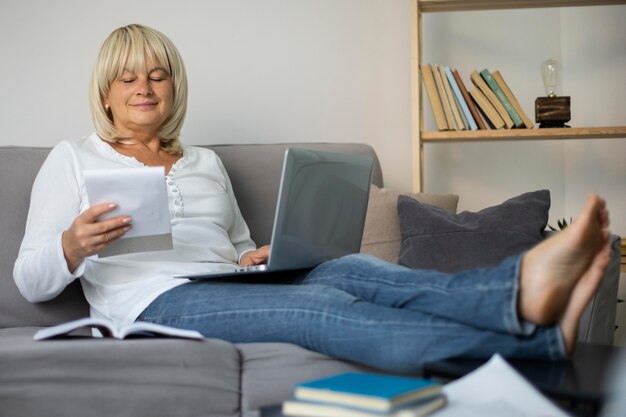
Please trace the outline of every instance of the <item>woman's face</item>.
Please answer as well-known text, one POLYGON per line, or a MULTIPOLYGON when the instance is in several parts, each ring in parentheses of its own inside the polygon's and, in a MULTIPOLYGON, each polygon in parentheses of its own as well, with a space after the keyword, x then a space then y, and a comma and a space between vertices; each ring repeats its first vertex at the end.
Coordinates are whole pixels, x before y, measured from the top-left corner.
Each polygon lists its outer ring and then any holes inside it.
POLYGON ((117 129, 121 133, 127 132, 156 134, 171 112, 173 103, 173 82, 171 76, 162 68, 155 67, 147 73, 125 70, 120 77, 112 82, 108 96, 104 100, 105 107, 109 107, 113 117, 113 122, 117 129))

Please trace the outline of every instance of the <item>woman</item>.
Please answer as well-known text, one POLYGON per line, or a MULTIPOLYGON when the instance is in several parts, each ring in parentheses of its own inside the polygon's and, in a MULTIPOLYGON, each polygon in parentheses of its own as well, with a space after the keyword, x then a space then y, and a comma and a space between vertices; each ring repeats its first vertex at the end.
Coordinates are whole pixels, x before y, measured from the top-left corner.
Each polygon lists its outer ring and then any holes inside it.
POLYGON ((289 342, 335 357, 350 360, 391 371, 416 372, 423 362, 457 355, 485 357, 499 351, 502 355, 562 358, 573 350, 579 318, 600 282, 609 260, 608 217, 604 202, 593 195, 577 221, 565 231, 523 254, 506 260, 499 267, 451 275, 430 271, 415 271, 357 254, 321 264, 303 276, 293 276, 289 284, 255 284, 220 282, 192 283, 171 278, 176 274, 197 272, 212 264, 216 270, 266 262, 269 247, 256 248, 240 212, 224 167, 211 150, 181 145, 178 137, 186 111, 187 87, 184 65, 174 45, 161 33, 135 24, 115 30, 103 44, 95 65, 90 90, 90 101, 96 132, 87 138, 62 142, 51 151, 34 184, 26 231, 13 274, 21 293, 32 302, 52 299, 79 276, 93 316, 110 318, 120 326, 138 319, 199 331, 206 336, 237 342, 289 342), (98 222, 98 216, 115 209, 115 203, 87 206, 83 177, 84 169, 120 168, 165 165, 174 250, 101 258, 93 256, 132 229, 132 219, 124 215, 98 222))

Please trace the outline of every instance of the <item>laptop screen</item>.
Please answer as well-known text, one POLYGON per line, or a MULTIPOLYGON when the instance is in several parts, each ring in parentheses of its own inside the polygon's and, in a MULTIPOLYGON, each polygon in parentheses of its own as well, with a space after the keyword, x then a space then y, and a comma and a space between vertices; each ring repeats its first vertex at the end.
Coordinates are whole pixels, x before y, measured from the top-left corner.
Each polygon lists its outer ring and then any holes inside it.
POLYGON ((324 261, 359 252, 367 207, 373 164, 373 158, 369 156, 318 151, 308 149, 290 148, 286 151, 285 156, 272 237, 270 258, 268 264, 269 270, 282 270, 310 268, 324 261))

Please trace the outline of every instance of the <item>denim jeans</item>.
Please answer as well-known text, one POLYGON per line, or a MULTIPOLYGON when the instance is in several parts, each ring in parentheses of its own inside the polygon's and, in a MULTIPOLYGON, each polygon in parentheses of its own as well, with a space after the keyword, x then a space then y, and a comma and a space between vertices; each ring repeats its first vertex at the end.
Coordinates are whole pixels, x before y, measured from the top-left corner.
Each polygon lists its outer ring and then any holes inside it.
POLYGON ((234 343, 263 342, 279 342, 292 343, 323 354, 389 371, 410 373, 419 371, 425 362, 451 357, 486 358, 497 352, 506 357, 525 357, 564 358, 565 350, 560 330, 556 326, 540 327, 519 320, 517 309, 517 300, 521 255, 509 258, 497 267, 471 270, 455 274, 424 270, 413 270, 364 255, 352 255, 323 263, 308 273, 285 282, 268 282, 266 277, 259 276, 256 282, 199 281, 181 285, 159 296, 142 314, 142 320, 199 331, 206 337, 222 339, 234 343))

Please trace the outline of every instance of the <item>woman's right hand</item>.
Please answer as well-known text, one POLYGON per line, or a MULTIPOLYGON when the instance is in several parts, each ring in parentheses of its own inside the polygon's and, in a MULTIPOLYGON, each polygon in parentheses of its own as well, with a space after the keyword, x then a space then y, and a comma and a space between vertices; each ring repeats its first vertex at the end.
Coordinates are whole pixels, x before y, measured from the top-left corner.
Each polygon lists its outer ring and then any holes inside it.
POLYGON ((73 272, 86 257, 96 254, 107 246, 112 242, 122 236, 131 229, 131 218, 127 216, 118 216, 107 220, 97 221, 98 217, 115 209, 118 205, 111 203, 103 203, 91 207, 79 215, 75 219, 69 228, 62 233, 62 244, 65 257, 69 271, 73 272))

